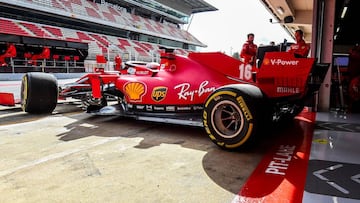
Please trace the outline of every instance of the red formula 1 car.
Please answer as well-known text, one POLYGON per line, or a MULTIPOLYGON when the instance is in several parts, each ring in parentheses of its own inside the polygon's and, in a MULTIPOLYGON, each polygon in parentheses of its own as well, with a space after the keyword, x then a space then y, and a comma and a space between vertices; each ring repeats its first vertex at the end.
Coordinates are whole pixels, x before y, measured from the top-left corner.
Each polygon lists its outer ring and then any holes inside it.
POLYGON ((88 113, 99 115, 118 115, 137 119, 198 126, 203 127, 210 138, 215 144, 224 149, 237 149, 251 142, 263 124, 286 118, 291 118, 300 113, 304 106, 304 102, 318 90, 330 64, 317 64, 314 58, 296 58, 287 52, 269 52, 265 54, 259 69, 219 52, 199 53, 191 53, 186 56, 175 55, 173 50, 166 50, 161 56, 160 64, 135 62, 129 62, 125 68, 119 72, 111 72, 101 71, 87 74, 73 83, 59 88, 56 79, 53 75, 44 73, 27 73, 22 80, 21 103, 24 111, 30 113, 51 113, 56 106, 58 98, 74 98, 82 101, 88 113))

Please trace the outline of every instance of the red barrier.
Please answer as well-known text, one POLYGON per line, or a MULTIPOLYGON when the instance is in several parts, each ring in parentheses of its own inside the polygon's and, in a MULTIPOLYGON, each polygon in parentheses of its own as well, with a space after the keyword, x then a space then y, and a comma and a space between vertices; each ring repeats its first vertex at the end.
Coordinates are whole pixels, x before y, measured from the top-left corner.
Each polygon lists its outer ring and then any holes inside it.
POLYGON ((13 93, 4 93, 0 92, 0 105, 9 106, 15 106, 15 102, 13 93))

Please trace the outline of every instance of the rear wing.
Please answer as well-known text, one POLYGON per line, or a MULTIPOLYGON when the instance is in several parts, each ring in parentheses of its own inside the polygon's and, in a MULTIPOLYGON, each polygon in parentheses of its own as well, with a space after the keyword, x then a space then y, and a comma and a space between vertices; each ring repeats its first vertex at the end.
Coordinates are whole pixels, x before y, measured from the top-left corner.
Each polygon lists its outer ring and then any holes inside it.
POLYGON ((264 57, 263 62, 256 75, 256 81, 258 85, 267 96, 271 98, 293 96, 303 97, 308 91, 310 86, 311 91, 317 91, 322 83, 327 71, 329 64, 315 64, 315 58, 295 58, 293 54, 285 52, 267 52, 264 57))

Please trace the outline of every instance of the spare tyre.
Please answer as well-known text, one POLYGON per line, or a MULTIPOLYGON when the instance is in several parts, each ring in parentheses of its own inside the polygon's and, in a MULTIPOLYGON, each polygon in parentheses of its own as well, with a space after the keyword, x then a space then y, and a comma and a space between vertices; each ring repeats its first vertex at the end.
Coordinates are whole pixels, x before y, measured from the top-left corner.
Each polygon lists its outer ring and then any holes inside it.
POLYGON ((57 79, 51 74, 39 72, 29 72, 24 75, 22 79, 21 88, 21 107, 23 111, 30 113, 37 114, 41 114, 52 113, 55 108, 57 104, 58 98, 58 86, 57 79))

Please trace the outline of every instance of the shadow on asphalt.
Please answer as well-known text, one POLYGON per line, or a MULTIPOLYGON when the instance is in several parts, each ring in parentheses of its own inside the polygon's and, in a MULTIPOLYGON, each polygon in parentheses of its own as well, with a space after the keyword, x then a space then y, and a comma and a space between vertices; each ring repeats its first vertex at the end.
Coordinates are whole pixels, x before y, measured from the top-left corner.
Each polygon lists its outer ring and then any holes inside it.
POLYGON ((19 104, 13 107, 5 107, 0 110, 0 126, 5 125, 9 125, 13 124, 29 122, 41 119, 51 115, 66 114, 71 114, 75 113, 82 112, 82 110, 77 103, 61 103, 63 104, 58 104, 52 114, 30 114, 22 111, 22 110, 19 104))
MULTIPOLYGON (((142 141, 134 148, 142 149, 146 149, 164 144, 175 144, 187 148, 206 152, 202 162, 203 168, 205 172, 215 183, 233 194, 237 194, 242 186, 261 160, 263 156, 269 149, 276 139, 281 139, 282 135, 278 136, 284 129, 277 127, 268 130, 266 134, 259 137, 254 145, 245 149, 236 151, 229 151, 223 150, 216 146, 207 136, 203 128, 170 124, 158 123, 137 120, 115 116, 93 116, 85 113, 76 115, 72 117, 79 120, 64 127, 71 131, 58 135, 59 139, 66 142, 91 136, 112 137, 142 138, 142 141)), ((286 125, 289 127, 292 125, 286 125)))
POLYGON ((22 122, 28 122, 44 118, 48 116, 56 116, 61 115, 78 120, 64 127, 69 130, 67 132, 57 135, 59 140, 67 142, 91 136, 112 137, 143 138, 142 140, 135 148, 141 149, 145 150, 163 144, 173 144, 182 146, 182 147, 206 152, 202 162, 203 168, 205 172, 217 185, 234 194, 238 194, 240 189, 262 158, 265 152, 270 148, 279 129, 272 129, 267 132, 266 136, 261 136, 251 148, 247 148, 243 150, 230 152, 221 149, 212 142, 201 127, 195 127, 142 121, 116 116, 95 116, 84 113, 76 103, 71 105, 67 104, 59 104, 52 115, 34 115, 25 113, 18 109, 9 110, 9 112, 0 111, 0 115, 6 114, 10 115, 6 119, 0 118, 0 125, 4 125, 22 122))

